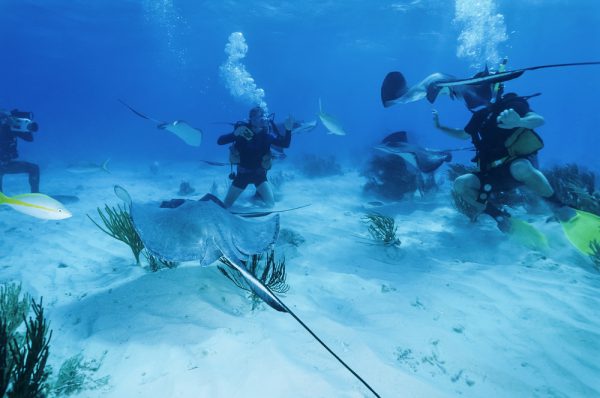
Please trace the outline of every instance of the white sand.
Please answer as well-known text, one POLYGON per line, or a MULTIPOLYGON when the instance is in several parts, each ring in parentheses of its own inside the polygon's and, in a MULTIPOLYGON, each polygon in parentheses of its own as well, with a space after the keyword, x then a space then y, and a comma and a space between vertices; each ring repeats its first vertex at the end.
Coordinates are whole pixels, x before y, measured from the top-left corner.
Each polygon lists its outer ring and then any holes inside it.
MULTIPOLYGON (((286 254, 289 290, 281 299, 383 397, 600 397, 600 276, 587 258, 578 254, 566 241, 556 223, 544 223, 544 215, 528 217, 551 238, 548 253, 533 252, 507 239, 486 219, 472 225, 451 207, 447 187, 433 197, 412 199, 380 210, 394 216, 402 244, 398 250, 364 244, 356 235, 366 236, 361 176, 350 170, 344 176, 312 180, 302 177, 290 164, 282 163, 275 166, 294 176, 279 191, 277 209, 312 203, 311 207, 281 214, 282 227, 300 233, 306 240, 299 248, 277 247, 277 253, 286 254)), ((194 199, 209 191, 214 179, 224 193, 228 169, 194 164, 164 165, 157 176, 150 174, 148 165, 126 166, 115 162, 111 174, 73 175, 57 164, 43 170, 42 187, 45 193, 79 195, 80 202, 66 206, 74 213, 73 219, 45 222, 0 207, 0 282, 18 281, 35 297, 42 296, 53 333, 50 362, 56 373, 63 360, 82 351, 87 359, 106 357, 95 377, 111 376, 107 387, 81 392, 82 397, 366 397, 373 396, 290 316, 263 306, 253 312, 246 294, 221 275, 216 267, 201 268, 192 264, 152 273, 135 265, 129 247, 103 234, 88 218, 99 205, 120 203, 111 190, 114 184, 124 185, 136 202, 176 198, 180 181, 187 180, 197 189, 194 199)), ((24 176, 6 176, 7 193, 18 193, 27 189, 24 176)), ((238 206, 249 206, 250 188, 238 206)))

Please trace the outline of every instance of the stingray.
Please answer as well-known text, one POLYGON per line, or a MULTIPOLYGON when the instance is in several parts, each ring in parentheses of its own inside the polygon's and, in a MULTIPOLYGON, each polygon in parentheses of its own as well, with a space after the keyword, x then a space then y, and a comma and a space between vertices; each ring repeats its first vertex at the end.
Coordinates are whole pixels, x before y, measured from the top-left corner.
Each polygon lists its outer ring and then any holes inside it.
POLYGON ((138 204, 133 202, 125 189, 119 186, 114 186, 115 194, 128 205, 135 230, 139 235, 147 250, 159 258, 170 261, 198 261, 201 266, 207 266, 222 258, 227 259, 226 263, 241 273, 248 283, 253 292, 275 310, 288 313, 368 389, 377 397, 381 396, 338 356, 288 307, 266 286, 247 270, 243 264, 252 254, 260 254, 272 247, 276 243, 280 226, 278 213, 264 220, 258 221, 245 219, 229 212, 218 198, 210 194, 197 201, 185 200, 176 207, 161 207, 155 203, 138 204))
POLYGON ((186 200, 176 207, 162 207, 154 203, 140 204, 132 202, 130 208, 134 226, 146 249, 159 258, 169 261, 177 262, 197 260, 201 266, 209 266, 224 256, 248 280, 251 289, 269 305, 278 311, 287 312, 274 297, 273 294, 264 289, 263 285, 240 264, 248 260, 251 255, 263 253, 273 246, 279 234, 279 215, 277 214, 267 220, 255 221, 239 217, 226 210, 222 202, 210 193, 197 201, 186 200))
MULTIPOLYGON (((389 107, 398 103, 402 104, 417 101, 426 97, 432 104, 440 93, 446 93, 453 99, 459 98, 464 100, 468 108, 471 109, 490 103, 492 93, 491 84, 484 84, 480 82, 479 85, 463 85, 445 86, 446 83, 458 81, 455 77, 451 75, 440 73, 435 73, 428 76, 419 83, 409 88, 404 77, 400 72, 390 72, 385 78, 381 88, 381 96, 384 107, 389 107)), ((480 72, 475 76, 481 76, 488 73, 487 68, 484 72, 480 72)))
MULTIPOLYGON (((386 136, 379 145, 375 146, 375 149, 392 155, 399 156, 423 173, 430 173, 436 171, 443 163, 452 161, 452 150, 430 150, 407 142, 407 133, 404 131, 399 131, 386 136)), ((457 150, 468 149, 466 148, 454 149, 457 150)))
POLYGON ((548 68, 587 65, 598 65, 600 62, 581 62, 577 63, 553 64, 530 67, 508 71, 490 73, 487 68, 483 71, 470 78, 464 79, 458 79, 451 75, 440 73, 433 73, 416 85, 409 87, 403 75, 399 72, 391 72, 386 75, 381 87, 381 99, 385 108, 398 103, 406 103, 416 101, 426 97, 430 103, 434 102, 440 93, 449 94, 452 99, 459 98, 463 99, 470 110, 480 106, 488 105, 491 100, 492 85, 518 78, 527 71, 548 68))
POLYGON ((176 120, 172 122, 166 122, 157 120, 147 116, 136 110, 120 99, 120 102, 138 116, 145 119, 152 121, 157 124, 157 128, 166 130, 174 134, 181 139, 187 144, 191 146, 200 146, 202 139, 202 131, 189 125, 187 122, 180 120, 176 120))

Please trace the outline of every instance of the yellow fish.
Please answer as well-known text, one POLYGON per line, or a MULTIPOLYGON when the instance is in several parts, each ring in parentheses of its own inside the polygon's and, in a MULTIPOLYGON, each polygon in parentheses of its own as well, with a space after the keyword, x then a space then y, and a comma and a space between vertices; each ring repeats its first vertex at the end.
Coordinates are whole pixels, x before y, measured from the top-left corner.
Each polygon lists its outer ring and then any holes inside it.
POLYGON ((0 205, 2 204, 7 205, 19 212, 36 218, 48 220, 59 220, 71 217, 73 215, 64 206, 64 205, 49 196, 38 193, 31 193, 16 195, 11 198, 0 192, 0 205))

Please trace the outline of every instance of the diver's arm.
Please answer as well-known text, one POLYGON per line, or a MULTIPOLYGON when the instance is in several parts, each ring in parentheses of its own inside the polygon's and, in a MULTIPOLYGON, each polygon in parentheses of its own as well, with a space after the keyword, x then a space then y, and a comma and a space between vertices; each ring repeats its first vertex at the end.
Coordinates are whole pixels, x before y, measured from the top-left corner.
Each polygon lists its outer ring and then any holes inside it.
POLYGON ((234 133, 228 133, 230 134, 225 134, 219 137, 217 141, 218 146, 219 145, 223 145, 235 142, 236 137, 234 133))
POLYGON ((533 129, 541 126, 545 123, 545 119, 540 115, 534 112, 530 112, 525 115, 525 116, 521 118, 521 126, 519 127, 524 127, 529 129, 533 129))
POLYGON ((540 115, 534 112, 529 112, 522 117, 513 109, 511 108, 503 111, 498 115, 497 119, 498 127, 506 129, 519 128, 519 127, 523 128, 532 129, 539 127, 545 123, 544 118, 540 115))
POLYGON ((291 130, 288 130, 286 126, 285 135, 283 136, 278 136, 273 138, 272 140, 272 144, 283 148, 289 148, 291 141, 291 130))
POLYGON ((439 115, 436 109, 432 110, 434 125, 436 128, 451 136, 455 138, 464 139, 471 139, 470 135, 466 133, 463 129, 453 128, 441 125, 439 119, 439 115))
POLYGON ((30 132, 19 132, 13 131, 13 134, 17 137, 22 139, 25 141, 32 142, 33 140, 33 134, 30 132))

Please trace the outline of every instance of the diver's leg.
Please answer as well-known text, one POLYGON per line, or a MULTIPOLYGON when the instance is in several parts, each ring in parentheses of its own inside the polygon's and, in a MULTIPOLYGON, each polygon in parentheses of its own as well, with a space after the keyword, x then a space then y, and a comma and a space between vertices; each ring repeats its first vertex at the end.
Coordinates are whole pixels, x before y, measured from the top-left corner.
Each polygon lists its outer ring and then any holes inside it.
POLYGON ((225 209, 232 206, 247 186, 249 184, 251 175, 248 173, 241 173, 239 169, 230 187, 224 200, 225 209))
POLYGON ((485 203, 478 201, 478 199, 481 187, 481 183, 478 177, 474 174, 465 174, 455 179, 453 188, 456 193, 462 199, 467 203, 475 208, 477 211, 482 212, 485 208, 485 203))
POLYGON ((30 189, 32 193, 39 193, 40 173, 39 166, 33 163, 27 162, 22 162, 24 170, 28 173, 29 178, 28 178, 30 189))
POLYGON ((29 162, 21 161, 11 161, 3 166, 1 170, 1 174, 20 174, 24 173, 28 174, 29 178, 29 182, 30 188, 32 193, 39 193, 39 181, 40 177, 39 168, 40 167, 35 164, 29 162))
POLYGON ((518 181, 523 183, 543 198, 550 207, 554 214, 559 220, 564 221, 568 220, 576 215, 575 211, 560 200, 557 196, 546 177, 526 159, 519 159, 511 163, 510 169, 511 175, 518 181))
POLYGON ((231 207, 241 194, 244 190, 244 189, 238 187, 232 184, 230 187, 224 200, 224 204, 226 208, 227 208, 231 207))
POLYGON ((529 160, 525 159, 517 159, 510 164, 510 173, 514 179, 524 184, 536 193, 544 198, 549 198, 553 196, 554 192, 546 177, 539 170, 535 168, 529 160))
POLYGON ((473 207, 476 213, 485 213, 492 217, 497 223, 500 230, 504 232, 508 231, 510 227, 510 214, 504 210, 497 207, 488 201, 488 197, 482 198, 479 196, 483 194, 481 190, 481 182, 478 176, 474 174, 467 174, 456 178, 454 185, 454 190, 465 202, 473 207))
POLYGON ((274 197, 271 186, 270 185, 268 181, 264 181, 259 185, 257 187, 257 192, 258 192, 265 203, 266 206, 270 208, 274 206, 275 202, 274 201, 274 197))

